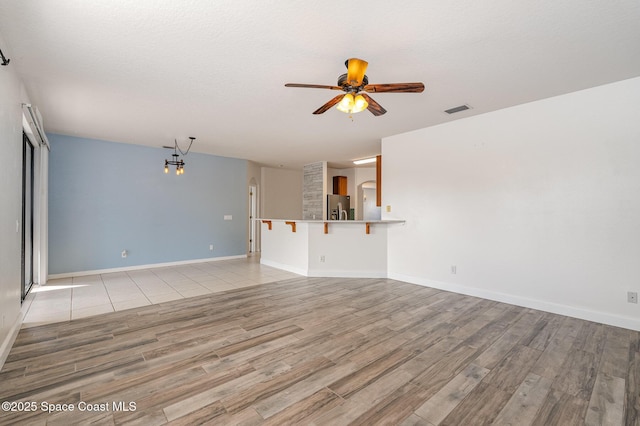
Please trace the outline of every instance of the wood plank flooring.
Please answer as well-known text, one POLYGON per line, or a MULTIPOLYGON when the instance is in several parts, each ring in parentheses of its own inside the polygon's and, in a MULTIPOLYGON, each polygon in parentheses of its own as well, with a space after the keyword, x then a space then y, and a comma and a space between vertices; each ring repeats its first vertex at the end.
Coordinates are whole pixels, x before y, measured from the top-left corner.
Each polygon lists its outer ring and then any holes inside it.
POLYGON ((640 333, 604 325, 386 279, 350 279, 298 278, 69 321, 22 329, 0 374, 0 401, 15 402, 0 412, 0 424, 93 424, 190 425, 195 424, 432 425, 640 425, 640 333))

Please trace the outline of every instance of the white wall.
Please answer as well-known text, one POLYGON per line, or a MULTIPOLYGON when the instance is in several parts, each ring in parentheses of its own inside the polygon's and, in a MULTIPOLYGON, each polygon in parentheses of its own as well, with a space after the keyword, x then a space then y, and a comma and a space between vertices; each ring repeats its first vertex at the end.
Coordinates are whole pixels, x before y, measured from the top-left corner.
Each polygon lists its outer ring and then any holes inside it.
POLYGON ((356 187, 364 182, 371 181, 376 181, 376 167, 360 167, 355 169, 355 183, 356 187))
POLYGON ((301 170, 294 170, 263 167, 261 173, 261 217, 283 219, 302 219, 302 193, 303 175, 301 170))
MULTIPOLYGON (((0 195, 1 199, 0 206, 0 366, 1 366, 12 342, 13 335, 21 323, 21 268, 22 208, 22 103, 28 101, 21 82, 15 71, 15 67, 12 63, 7 66, 0 66, 0 165, 0 195)), ((7 46, 0 37, 0 42, 3 47, 7 46)))
POLYGON ((628 80, 464 119, 383 139, 383 218, 405 218, 406 226, 389 230, 389 275, 393 278, 640 330, 640 305, 627 303, 627 291, 640 292, 640 102, 640 78, 628 80), (457 265, 457 275, 451 272, 451 265, 457 265), (384 211, 386 204, 392 207, 391 214, 384 211))
POLYGON ((323 234, 323 223, 309 223, 308 252, 308 267, 307 276, 328 277, 347 277, 380 278, 387 276, 387 235, 390 225, 382 224, 371 224, 370 233, 366 235, 366 227, 365 223, 343 222, 328 224, 328 234, 323 234))
POLYGON ((309 265, 309 258, 308 254, 309 240, 308 223, 297 223, 297 231, 292 233, 292 227, 283 221, 272 221, 272 229, 268 230, 268 225, 264 223, 260 223, 262 238, 262 248, 260 260, 262 264, 285 270, 302 275, 306 275, 309 265))
POLYGON ((365 187, 361 188, 362 196, 362 220, 380 220, 381 216, 381 208, 376 205, 377 191, 376 187, 365 187))

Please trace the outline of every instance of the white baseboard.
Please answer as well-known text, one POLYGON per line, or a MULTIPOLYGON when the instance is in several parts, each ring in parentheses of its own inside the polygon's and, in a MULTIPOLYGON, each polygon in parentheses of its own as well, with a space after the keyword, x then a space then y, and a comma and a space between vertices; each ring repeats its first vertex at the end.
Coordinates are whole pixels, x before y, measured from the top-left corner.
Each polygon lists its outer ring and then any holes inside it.
POLYGON ((247 258, 246 254, 242 255, 225 256, 210 258, 170 262, 122 267, 97 270, 71 272, 67 273, 53 274, 49 275, 47 279, 56 279, 101 274, 119 272, 123 272, 153 268, 184 265, 193 264, 236 259, 247 258))
POLYGON ((365 270, 355 271, 314 269, 299 268, 266 259, 261 259, 261 264, 301 275, 307 277, 349 278, 387 278, 387 274, 386 270, 377 271, 365 270))
POLYGON ((17 337, 22 324, 24 316, 22 312, 21 312, 16 319, 3 342, 0 345, 0 370, 2 369, 6 360, 17 337))
POLYGON ((283 264, 266 259, 261 258, 260 263, 264 265, 283 270, 301 275, 306 276, 307 271, 301 268, 297 268, 293 267, 290 265, 283 264))
POLYGON ((515 295, 475 288, 417 277, 394 273, 389 273, 389 278, 397 280, 453 292, 482 298, 552 313, 576 318, 610 325, 638 331, 640 331, 640 319, 617 315, 605 312, 597 311, 555 303, 549 301, 527 298, 515 295))
POLYGON ((358 271, 330 270, 318 269, 308 269, 306 276, 311 277, 323 277, 340 278, 338 277, 347 278, 387 278, 387 270, 377 271, 368 270, 358 271))
MULTIPOLYGON (((25 317, 35 297, 34 291, 31 291, 23 301, 19 312, 16 318, 4 340, 0 344, 0 371, 2 368, 18 335, 25 317)), ((32 289, 38 287, 35 283, 32 289)))

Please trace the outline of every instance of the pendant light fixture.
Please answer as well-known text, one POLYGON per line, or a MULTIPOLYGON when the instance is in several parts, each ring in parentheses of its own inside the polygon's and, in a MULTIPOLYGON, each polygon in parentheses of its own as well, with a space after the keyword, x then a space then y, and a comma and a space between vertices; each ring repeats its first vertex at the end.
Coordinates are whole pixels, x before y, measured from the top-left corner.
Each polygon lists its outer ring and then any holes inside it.
POLYGON ((10 63, 10 59, 6 58, 2 51, 0 49, 0 55, 1 61, 0 65, 5 66, 9 64, 10 63))
POLYGON ((165 158, 164 173, 169 174, 169 166, 176 166, 176 175, 184 174, 184 167, 185 163, 183 159, 180 158, 180 154, 183 156, 187 155, 196 137, 189 137, 190 141, 189 145, 186 151, 184 153, 179 147, 176 138, 174 141, 174 152, 172 155, 173 158, 170 160, 165 158))

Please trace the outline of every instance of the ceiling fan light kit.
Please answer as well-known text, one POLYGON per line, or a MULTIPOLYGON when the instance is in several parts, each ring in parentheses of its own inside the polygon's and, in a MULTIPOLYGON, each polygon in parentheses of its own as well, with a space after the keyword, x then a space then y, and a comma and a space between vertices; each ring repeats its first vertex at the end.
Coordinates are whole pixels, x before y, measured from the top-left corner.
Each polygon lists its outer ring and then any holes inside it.
POLYGON ((346 93, 336 107, 339 111, 350 114, 355 113, 361 112, 368 108, 368 103, 362 95, 358 95, 354 97, 351 93, 346 93))
POLYGON ((346 93, 345 95, 338 95, 313 112, 313 114, 322 114, 335 105, 339 111, 350 114, 360 112, 366 109, 376 116, 385 114, 386 110, 378 103, 365 93, 359 92, 376 93, 384 92, 399 93, 421 93, 424 89, 424 83, 369 84, 368 78, 365 74, 368 64, 366 61, 356 58, 352 58, 345 61, 348 72, 342 75, 338 78, 337 86, 291 83, 286 83, 284 87, 315 88, 334 90, 340 90, 346 93))

